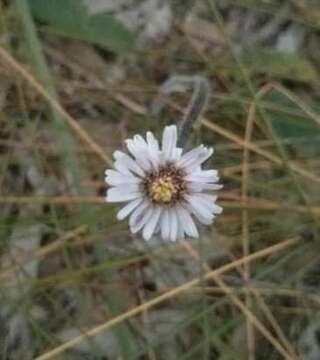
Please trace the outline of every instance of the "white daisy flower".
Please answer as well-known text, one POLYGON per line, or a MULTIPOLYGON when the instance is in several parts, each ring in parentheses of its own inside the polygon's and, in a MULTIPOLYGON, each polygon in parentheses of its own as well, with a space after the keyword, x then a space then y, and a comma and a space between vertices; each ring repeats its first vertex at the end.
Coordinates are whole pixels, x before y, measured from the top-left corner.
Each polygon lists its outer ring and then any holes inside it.
POLYGON ((133 234, 142 231, 143 239, 148 240, 155 234, 160 233, 163 240, 169 240, 174 241, 187 235, 196 239, 199 235, 194 219, 203 224, 211 224, 216 214, 222 213, 222 208, 215 203, 217 196, 208 194, 208 191, 219 190, 222 186, 216 183, 219 181, 217 170, 204 170, 200 167, 213 154, 213 149, 201 145, 183 154, 183 150, 177 146, 177 128, 174 124, 164 128, 161 150, 158 142, 150 131, 146 133, 146 140, 139 135, 125 141, 130 155, 120 151, 114 153, 114 169, 107 169, 105 180, 110 187, 107 192, 106 202, 128 202, 117 214, 117 219, 122 220, 129 216, 129 225, 133 234))

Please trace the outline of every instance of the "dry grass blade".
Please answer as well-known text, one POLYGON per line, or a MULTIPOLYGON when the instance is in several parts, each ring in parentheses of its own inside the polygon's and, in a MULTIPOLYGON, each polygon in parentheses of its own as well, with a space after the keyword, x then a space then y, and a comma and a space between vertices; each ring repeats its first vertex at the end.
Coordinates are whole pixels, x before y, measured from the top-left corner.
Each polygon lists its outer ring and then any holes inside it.
MULTIPOLYGON (((303 290, 299 290, 283 288, 278 288, 274 287, 267 283, 264 287, 262 283, 254 287, 255 291, 262 295, 267 297, 270 296, 286 297, 290 297, 294 299, 298 298, 309 301, 315 304, 315 305, 320 306, 320 296, 313 294, 306 294, 303 290)), ((219 287, 209 286, 207 287, 197 287, 190 290, 191 291, 201 291, 205 290, 207 294, 219 295, 223 295, 226 293, 219 287)), ((246 286, 228 286, 236 293, 241 294, 246 294, 252 291, 246 286)))
POLYGON ((0 47, 0 60, 3 62, 22 77, 25 80, 51 105, 54 110, 62 116, 81 141, 89 146, 98 157, 104 162, 109 165, 112 163, 111 159, 106 155, 104 151, 87 133, 62 107, 43 87, 30 73, 9 54, 4 48, 0 47))
MULTIPOLYGON (((241 195, 242 201, 245 201, 248 195, 249 159, 249 151, 246 147, 243 150, 242 179, 241 188, 241 195)), ((249 217, 247 209, 242 209, 242 242, 243 256, 247 256, 250 252, 250 247, 248 217, 249 217)), ((255 360, 255 338, 254 329, 251 323, 247 317, 246 321, 247 339, 248 356, 249 360, 255 360)), ((255 102, 253 102, 249 109, 248 116, 246 124, 245 133, 245 142, 250 142, 252 136, 253 128, 255 117, 255 102)), ((243 274, 244 280, 248 287, 250 287, 250 264, 248 263, 244 265, 243 274)), ((245 297, 245 303, 248 308, 252 308, 252 299, 250 293, 248 292, 245 297)))

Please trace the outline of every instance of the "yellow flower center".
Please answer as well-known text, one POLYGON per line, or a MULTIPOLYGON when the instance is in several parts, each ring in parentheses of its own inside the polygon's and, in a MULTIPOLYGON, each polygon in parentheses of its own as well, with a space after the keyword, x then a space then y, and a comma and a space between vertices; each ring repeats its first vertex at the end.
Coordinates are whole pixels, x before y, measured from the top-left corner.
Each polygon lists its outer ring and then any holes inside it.
POLYGON ((167 176, 165 177, 160 177, 153 180, 149 185, 149 192, 152 198, 155 202, 162 203, 168 203, 172 201, 173 197, 177 194, 178 190, 177 186, 173 183, 173 179, 171 177, 167 176))

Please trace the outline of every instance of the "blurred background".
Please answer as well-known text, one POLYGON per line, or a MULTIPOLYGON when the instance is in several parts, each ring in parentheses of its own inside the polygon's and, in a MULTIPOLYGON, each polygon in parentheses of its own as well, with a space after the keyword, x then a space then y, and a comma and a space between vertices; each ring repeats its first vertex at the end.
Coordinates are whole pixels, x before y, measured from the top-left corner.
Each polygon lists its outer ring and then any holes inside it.
POLYGON ((320 51, 320 3, 313 0, 2 0, 0 11, 0 294, 0 359, 20 360, 37 359, 148 359, 152 360, 189 359, 249 360, 278 359, 320 360, 320 247, 319 242, 320 200, 320 107, 319 103, 320 51), (127 223, 116 221, 117 206, 105 203, 104 170, 111 166, 112 152, 121 149, 126 138, 151 130, 159 137, 165 124, 179 123, 192 94, 188 91, 161 99, 166 106, 158 117, 150 110, 164 81, 175 75, 191 76, 200 75, 208 79, 211 89, 207 110, 190 135, 189 145, 205 144, 214 147, 215 153, 208 165, 219 170, 223 187, 217 202, 225 209, 213 225, 202 229, 200 240, 165 244, 157 237, 148 242, 130 234, 127 223), (210 273, 219 268, 219 277, 210 273), (229 272, 223 267, 231 263, 229 272), (258 254, 253 262, 251 253, 258 254))

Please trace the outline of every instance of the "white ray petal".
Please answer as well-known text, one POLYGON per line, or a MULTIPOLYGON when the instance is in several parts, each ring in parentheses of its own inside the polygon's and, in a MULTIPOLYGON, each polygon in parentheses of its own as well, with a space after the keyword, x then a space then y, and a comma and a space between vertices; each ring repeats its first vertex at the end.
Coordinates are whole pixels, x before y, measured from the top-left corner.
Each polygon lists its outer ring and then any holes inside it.
POLYGON ((144 210, 141 215, 131 227, 131 232, 134 234, 141 230, 148 222, 151 218, 153 214, 154 210, 153 206, 151 205, 144 210))
POLYGON ((213 178, 218 176, 218 171, 213 169, 207 170, 203 170, 198 168, 198 170, 193 174, 204 178, 213 178))
POLYGON ((198 196, 198 197, 202 199, 206 200, 213 204, 215 203, 217 199, 217 195, 208 194, 202 193, 196 195, 198 196))
POLYGON ((158 170, 160 163, 160 154, 158 141, 156 140, 151 132, 147 132, 147 137, 148 149, 150 160, 152 164, 154 170, 158 170))
POLYGON ((188 193, 191 194, 195 193, 199 193, 203 191, 203 184, 200 184, 196 182, 189 182, 187 183, 186 184, 186 188, 188 193))
POLYGON ((220 214, 222 212, 222 208, 215 203, 217 196, 213 195, 205 194, 198 194, 196 195, 192 195, 194 199, 195 203, 196 201, 199 206, 202 206, 212 213, 216 214, 220 214))
POLYGON ((181 158, 182 152, 182 148, 176 148, 173 150, 172 157, 172 162, 176 162, 180 160, 181 158))
POLYGON ((184 169, 189 173, 191 173, 193 172, 203 163, 212 155, 213 151, 213 149, 212 148, 206 149, 208 148, 204 148, 202 152, 198 155, 198 157, 189 161, 188 161, 187 165, 184 165, 184 169))
POLYGON ((204 146, 202 145, 199 146, 191 150, 184 154, 181 158, 177 163, 177 166, 182 167, 186 167, 190 161, 192 161, 198 158, 199 155, 203 152, 204 146))
POLYGON ((130 140, 126 140, 127 147, 129 151, 134 157, 137 164, 145 171, 150 171, 151 169, 151 165, 152 165, 148 155, 149 155, 148 151, 147 150, 147 144, 145 147, 140 144, 139 143, 140 140, 136 140, 136 143, 134 140, 128 139, 130 140))
POLYGON ((120 172, 113 169, 106 169, 105 172, 105 176, 122 176, 122 174, 120 172))
POLYGON ((153 132, 147 132, 146 138, 147 136, 147 142, 149 146, 149 147, 153 148, 153 149, 158 151, 159 149, 159 145, 158 141, 157 141, 152 133, 153 132))
POLYGON ((142 177, 146 176, 145 175, 145 173, 143 169, 139 166, 135 160, 134 160, 128 155, 119 151, 115 152, 119 154, 116 155, 116 161, 114 164, 115 168, 117 164, 122 168, 125 168, 142 177))
POLYGON ((192 195, 187 195, 185 198, 194 210, 194 212, 193 212, 196 216, 198 213, 201 217, 209 219, 212 218, 212 211, 208 208, 201 202, 200 202, 198 198, 192 195))
POLYGON ((134 210, 129 219, 129 225, 130 227, 134 225, 139 219, 142 215, 145 210, 150 204, 149 200, 145 199, 142 203, 138 205, 136 209, 134 210))
POLYGON ((194 172, 192 173, 187 175, 185 178, 186 181, 190 181, 202 183, 215 183, 219 181, 219 177, 217 175, 207 176, 204 175, 200 173, 194 173, 194 172))
POLYGON ((177 128, 174 124, 170 126, 166 126, 163 133, 162 144, 162 150, 164 158, 164 160, 168 161, 172 161, 172 160, 176 154, 175 154, 177 142, 177 128))
POLYGON ((108 188, 106 200, 108 202, 123 202, 133 200, 139 197, 141 197, 141 193, 137 187, 131 185, 122 187, 124 186, 113 187, 109 189, 108 188))
POLYGON ((147 146, 147 144, 143 137, 140 135, 134 135, 134 136, 133 140, 137 147, 141 149, 145 149, 147 146))
POLYGON ((192 237, 197 238, 199 237, 199 234, 195 224, 191 216, 187 210, 181 206, 179 206, 178 209, 178 213, 180 221, 186 234, 192 237))
POLYGON ((224 185, 218 184, 204 183, 192 182, 188 182, 187 181, 186 186, 187 189, 190 194, 195 193, 199 193, 205 190, 219 190, 224 187, 222 186, 224 185))
POLYGON ((127 166, 125 164, 121 163, 120 163, 117 161, 115 161, 113 165, 116 170, 118 171, 124 176, 130 175, 131 173, 127 166))
POLYGON ((177 240, 184 240, 185 238, 185 230, 184 225, 181 220, 177 212, 178 227, 177 238, 177 240))
POLYGON ((201 183, 202 189, 203 190, 219 190, 223 188, 223 185, 219 184, 203 183, 202 185, 201 183))
POLYGON ((205 209, 210 213, 212 213, 214 208, 215 204, 216 197, 210 197, 210 195, 208 195, 208 197, 203 196, 203 194, 191 194, 193 195, 187 197, 185 198, 189 198, 189 202, 191 202, 200 208, 205 209), (213 198, 214 200, 214 201, 212 200, 213 198))
POLYGON ((108 175, 105 177, 105 181, 108 185, 113 186, 118 186, 127 184, 130 185, 135 184, 139 184, 142 182, 141 178, 136 177, 131 174, 132 175, 125 175, 121 174, 119 175, 108 175))
POLYGON ((154 232, 157 225, 162 211, 162 207, 158 206, 154 208, 152 214, 150 218, 144 227, 143 232, 143 238, 146 240, 150 240, 154 232))
POLYGON ((178 225, 179 227, 177 212, 175 208, 171 208, 170 210, 169 208, 170 226, 170 233, 169 237, 171 241, 175 241, 177 240, 178 230, 178 225))
POLYGON ((201 215, 190 203, 184 203, 183 206, 184 207, 192 214, 196 217, 199 222, 205 225, 209 225, 212 224, 214 217, 214 215, 206 216, 201 215))
POLYGON ((223 208, 220 206, 216 204, 215 205, 213 211, 214 214, 221 214, 223 212, 223 208))
POLYGON ((117 219, 121 221, 121 220, 125 219, 128 215, 142 203, 143 199, 143 197, 130 201, 126 206, 124 206, 117 214, 117 219))
POLYGON ((170 235, 170 223, 169 210, 165 208, 163 211, 161 218, 161 236, 163 240, 168 240, 170 235))
POLYGON ((222 213, 223 209, 215 203, 217 199, 217 196, 215 195, 200 193, 201 194, 197 194, 198 200, 201 199, 202 203, 205 206, 213 213, 215 214, 219 214, 222 213))
MULTIPOLYGON (((157 225, 154 231, 154 234, 158 234, 161 230, 161 215, 159 219, 157 225)), ((162 210, 162 213, 161 214, 164 212, 162 210)))
POLYGON ((126 178, 105 177, 105 182, 110 186, 119 186, 127 184, 137 184, 142 181, 126 178))

